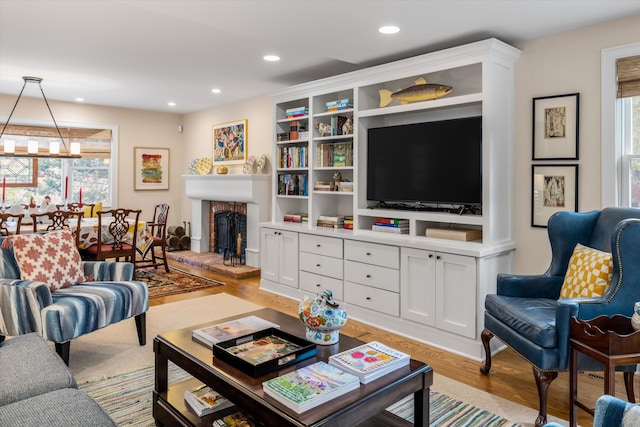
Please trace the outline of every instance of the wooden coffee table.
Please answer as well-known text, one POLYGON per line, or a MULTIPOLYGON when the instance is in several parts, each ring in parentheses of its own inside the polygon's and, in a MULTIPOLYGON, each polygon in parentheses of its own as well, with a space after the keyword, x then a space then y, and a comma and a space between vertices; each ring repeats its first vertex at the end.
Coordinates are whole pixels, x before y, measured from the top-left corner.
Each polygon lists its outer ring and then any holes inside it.
POLYGON ((253 315, 278 324, 282 330, 300 337, 304 337, 304 328, 299 319, 265 307, 260 310, 158 335, 154 340, 155 364, 155 386, 153 396, 153 415, 158 426, 210 426, 213 420, 230 411, 199 417, 189 409, 184 399, 184 390, 202 382, 212 387, 237 405, 238 409, 250 414, 267 425, 280 427, 293 426, 299 427, 322 426, 340 427, 369 426, 429 426, 429 389, 433 382, 433 372, 430 366, 412 359, 409 366, 401 368, 338 398, 300 414, 294 412, 263 393, 262 382, 269 379, 321 360, 327 362, 330 355, 361 345, 362 341, 342 335, 338 344, 330 346, 318 346, 316 356, 259 378, 254 378, 227 363, 213 358, 212 350, 191 339, 192 330, 218 323, 253 315), (413 424, 383 409, 411 394, 414 396, 415 423, 413 424), (195 377, 182 383, 169 385, 168 369, 169 360, 195 377))

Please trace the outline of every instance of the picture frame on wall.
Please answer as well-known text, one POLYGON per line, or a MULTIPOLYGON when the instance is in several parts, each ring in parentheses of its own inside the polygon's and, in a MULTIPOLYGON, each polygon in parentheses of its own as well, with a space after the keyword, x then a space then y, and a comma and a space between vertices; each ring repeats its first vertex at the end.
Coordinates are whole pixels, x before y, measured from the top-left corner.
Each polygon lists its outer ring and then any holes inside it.
POLYGON ((134 190, 138 191, 143 190, 169 190, 169 157, 170 153, 168 148, 134 147, 134 190))
POLYGON ((564 95, 541 97, 533 98, 533 147, 532 160, 577 160, 579 156, 579 93, 573 93, 564 95))
POLYGON ((578 164, 566 164, 550 165, 532 165, 532 221, 531 225, 534 227, 547 227, 548 220, 555 213, 561 211, 578 212, 578 164))
POLYGON ((248 143, 247 136, 247 119, 241 120, 214 125, 212 130, 213 148, 213 163, 219 165, 244 164, 247 160, 248 143))

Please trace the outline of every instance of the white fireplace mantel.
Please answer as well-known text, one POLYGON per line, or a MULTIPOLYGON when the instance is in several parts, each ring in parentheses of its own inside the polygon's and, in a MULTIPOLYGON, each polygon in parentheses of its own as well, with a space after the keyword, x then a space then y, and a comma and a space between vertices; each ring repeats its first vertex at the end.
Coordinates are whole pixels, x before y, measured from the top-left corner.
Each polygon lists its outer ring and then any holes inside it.
POLYGON ((270 175, 264 174, 236 174, 216 175, 211 174, 207 175, 181 175, 186 183, 186 196, 192 200, 191 245, 191 250, 197 252, 209 252, 209 241, 210 201, 238 202, 247 203, 247 233, 246 264, 255 267, 260 267, 259 249, 260 245, 260 235, 259 224, 268 220, 270 193, 269 189, 270 181, 270 175))

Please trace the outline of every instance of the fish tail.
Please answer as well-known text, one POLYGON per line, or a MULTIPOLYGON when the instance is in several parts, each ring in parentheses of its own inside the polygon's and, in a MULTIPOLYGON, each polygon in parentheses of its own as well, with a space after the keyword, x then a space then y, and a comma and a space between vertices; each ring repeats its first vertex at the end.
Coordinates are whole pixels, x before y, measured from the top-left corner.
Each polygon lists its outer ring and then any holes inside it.
POLYGON ((391 98, 392 93, 390 90, 382 89, 379 92, 380 98, 380 102, 379 106, 380 108, 385 107, 391 103, 392 101, 392 96, 391 98))

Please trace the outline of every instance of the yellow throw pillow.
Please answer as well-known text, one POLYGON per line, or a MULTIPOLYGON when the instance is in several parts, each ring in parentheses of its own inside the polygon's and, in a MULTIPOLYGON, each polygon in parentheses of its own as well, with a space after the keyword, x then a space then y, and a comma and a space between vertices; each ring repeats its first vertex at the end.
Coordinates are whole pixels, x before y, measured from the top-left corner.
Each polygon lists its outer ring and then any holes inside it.
POLYGON ((613 266, 612 254, 577 244, 570 259, 561 290, 560 298, 573 298, 596 297, 603 296, 612 281, 613 266))
POLYGON ((93 210, 93 214, 92 217, 96 217, 98 216, 97 213, 98 211, 102 211, 103 210, 103 206, 102 202, 96 202, 93 210))
POLYGON ((91 216, 91 211, 92 207, 90 206, 86 206, 86 205, 82 207, 83 214, 83 218, 90 218, 91 216))

